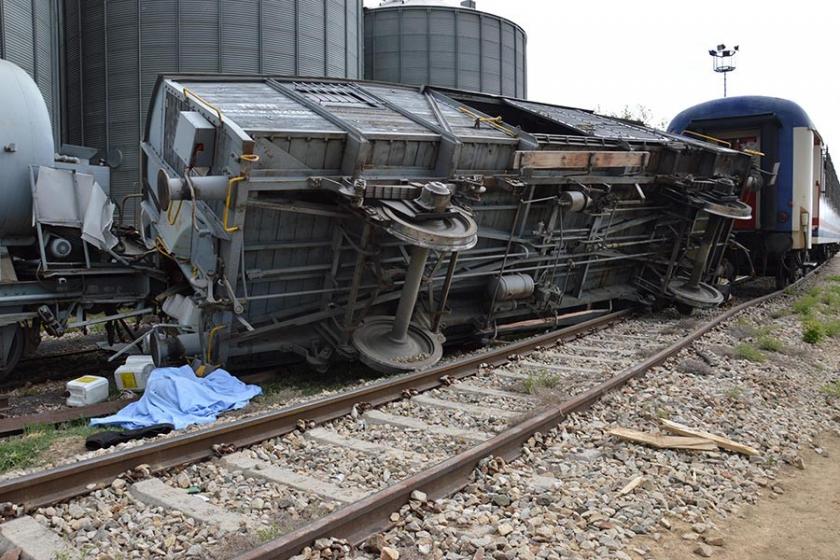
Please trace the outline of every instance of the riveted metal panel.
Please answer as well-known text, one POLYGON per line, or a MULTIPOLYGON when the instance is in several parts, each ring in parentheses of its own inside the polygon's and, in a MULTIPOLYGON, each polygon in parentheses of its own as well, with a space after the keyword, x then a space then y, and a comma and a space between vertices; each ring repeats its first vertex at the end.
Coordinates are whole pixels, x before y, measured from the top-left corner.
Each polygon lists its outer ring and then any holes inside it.
POLYGON ((522 97, 526 97, 526 34, 520 27, 506 19, 490 14, 468 9, 439 6, 404 5, 365 10, 365 75, 367 79, 413 84, 427 84, 522 97))
MULTIPOLYGON (((65 0, 63 24, 67 46, 65 89, 67 101, 67 122, 64 133, 65 141, 95 146, 113 168, 111 190, 116 200, 139 191, 139 148, 154 84, 161 73, 188 72, 243 74, 301 74, 336 77, 360 78, 361 0, 65 0)), ((135 210, 130 203, 125 216, 130 221, 135 210)), ((33 0, 0 0, 29 3, 33 0)))
POLYGON ((49 110, 56 138, 60 121, 60 111, 61 105, 58 93, 59 59, 57 54, 58 32, 56 0, 0 0, 0 57, 15 63, 27 72, 35 81, 43 96, 49 110))

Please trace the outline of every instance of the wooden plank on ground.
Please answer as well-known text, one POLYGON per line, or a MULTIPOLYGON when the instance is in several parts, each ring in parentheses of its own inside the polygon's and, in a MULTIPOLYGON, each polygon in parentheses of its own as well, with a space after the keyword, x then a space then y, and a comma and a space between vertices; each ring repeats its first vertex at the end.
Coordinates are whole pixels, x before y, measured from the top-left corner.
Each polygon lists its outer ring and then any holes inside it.
POLYGON ((514 167, 518 169, 587 169, 624 168, 628 167, 644 169, 649 159, 649 152, 603 151, 518 151, 515 156, 514 167))
POLYGON ((638 476, 631 481, 618 492, 622 496, 628 494, 644 483, 647 479, 643 476, 638 476))
POLYGON ((662 426, 670 432, 683 436, 688 436, 704 438, 714 442, 722 448, 735 452, 750 456, 759 455, 760 452, 756 449, 746 445, 741 444, 723 436, 716 435, 706 431, 692 428, 682 424, 665 419, 661 419, 662 426))
POLYGON ((608 433, 621 439, 638 443, 642 443, 660 449, 677 449, 707 451, 713 451, 718 449, 717 444, 707 438, 695 437, 669 436, 649 433, 618 427, 610 430, 608 433))

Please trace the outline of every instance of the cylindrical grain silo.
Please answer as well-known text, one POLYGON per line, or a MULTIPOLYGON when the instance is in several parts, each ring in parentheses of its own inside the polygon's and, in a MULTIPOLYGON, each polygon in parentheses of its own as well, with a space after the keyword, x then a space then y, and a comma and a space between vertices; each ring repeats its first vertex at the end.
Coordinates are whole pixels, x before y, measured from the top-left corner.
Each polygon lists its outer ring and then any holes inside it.
MULTIPOLYGON (((158 74, 184 72, 295 75, 357 78, 362 75, 362 0, 65 0, 64 23, 66 50, 66 141, 96 147, 112 168, 111 193, 117 204, 127 195, 139 193, 139 151, 148 103, 158 74)), ((125 218, 131 222, 134 205, 129 203, 125 218)))
POLYGON ((381 7, 365 10, 365 78, 373 80, 417 84, 427 84, 525 98, 527 94, 527 35, 521 27, 507 19, 467 7, 441 5, 441 1, 415 0, 400 0, 384 3, 381 7))
POLYGON ((0 0, 0 57, 16 64, 28 73, 36 83, 44 98, 51 116, 54 136, 57 140, 60 123, 59 48, 58 0, 0 0))

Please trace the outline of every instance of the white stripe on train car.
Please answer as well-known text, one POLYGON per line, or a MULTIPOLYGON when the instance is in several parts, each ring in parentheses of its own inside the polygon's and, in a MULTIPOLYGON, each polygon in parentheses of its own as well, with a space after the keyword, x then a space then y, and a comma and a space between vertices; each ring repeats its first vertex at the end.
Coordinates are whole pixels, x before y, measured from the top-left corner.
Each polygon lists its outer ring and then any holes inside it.
POLYGON ((791 213, 793 249, 811 249, 812 237, 812 230, 811 223, 813 208, 814 179, 813 175, 814 167, 813 160, 814 132, 807 127, 795 127, 793 131, 793 163, 792 204, 791 213))

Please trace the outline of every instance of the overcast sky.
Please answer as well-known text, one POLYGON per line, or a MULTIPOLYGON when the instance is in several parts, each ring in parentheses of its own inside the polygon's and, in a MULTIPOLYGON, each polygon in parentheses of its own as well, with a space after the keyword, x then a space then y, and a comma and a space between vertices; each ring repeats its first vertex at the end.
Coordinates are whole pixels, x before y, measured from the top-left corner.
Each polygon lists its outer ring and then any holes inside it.
MULTIPOLYGON (((624 106, 644 105, 653 112, 655 122, 668 121, 685 107, 722 96, 722 76, 714 73, 708 50, 720 43, 740 46, 736 71, 729 74, 729 95, 769 95, 792 99, 804 107, 835 154, 840 150, 840 17, 840 8, 822 0, 738 0, 730 2, 702 2, 683 0, 606 0, 570 3, 562 0, 477 0, 478 9, 507 17, 522 26, 528 34, 528 86, 531 99, 610 112, 620 112, 624 106)), ((379 6, 380 0, 364 0, 367 7, 379 6)))

